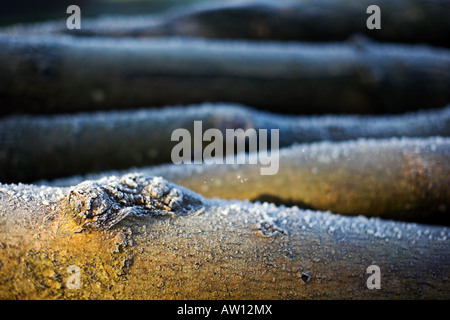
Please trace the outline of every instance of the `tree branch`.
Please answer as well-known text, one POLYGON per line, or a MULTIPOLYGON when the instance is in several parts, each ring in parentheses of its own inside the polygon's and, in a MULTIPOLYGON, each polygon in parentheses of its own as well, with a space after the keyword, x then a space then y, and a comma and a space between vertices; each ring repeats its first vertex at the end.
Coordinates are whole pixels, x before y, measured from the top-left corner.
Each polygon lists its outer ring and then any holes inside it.
POLYGON ((447 165, 450 160, 450 142, 448 138, 431 137, 422 139, 408 138, 394 138, 377 140, 365 139, 335 143, 325 142, 298 145, 280 150, 278 172, 273 175, 261 175, 260 168, 270 165, 253 164, 233 165, 229 164, 177 165, 167 165, 116 172, 95 174, 84 177, 77 177, 55 181, 59 185, 72 185, 86 178, 93 179, 112 174, 122 174, 126 172, 141 172, 146 174, 162 176, 167 179, 208 197, 217 197, 225 199, 254 200, 261 200, 319 210, 329 210, 336 213, 351 215, 361 214, 399 220, 418 221, 425 223, 450 224, 448 216, 449 200, 450 171, 447 165))
POLYGON ((2 266, 0 270, 0 297, 6 299, 351 299, 448 299, 450 295, 448 287, 450 263, 448 229, 359 217, 350 218, 332 214, 243 202, 208 200, 185 189, 160 180, 160 187, 177 188, 182 199, 187 195, 190 200, 186 204, 197 200, 195 210, 182 215, 175 209, 173 218, 154 214, 133 203, 116 202, 120 206, 127 206, 132 209, 126 217, 108 229, 85 229, 73 217, 92 213, 88 208, 95 208, 97 214, 103 212, 99 206, 83 206, 95 200, 88 195, 104 190, 110 190, 98 199, 116 199, 109 196, 114 193, 132 193, 134 198, 145 194, 146 186, 154 181, 152 177, 129 176, 118 178, 107 178, 68 188, 4 185, 0 187, 0 246, 2 266), (374 263, 381 268, 381 290, 368 290, 366 268, 374 263), (66 269, 72 265, 80 267, 80 289, 70 289, 67 284, 71 274, 66 269), (75 191, 85 196, 83 205, 70 206, 70 197, 75 191))
POLYGON ((179 128, 188 129, 194 139, 193 125, 195 121, 202 121, 203 132, 212 127, 221 130, 225 136, 226 129, 268 129, 279 129, 279 147, 286 147, 296 143, 302 143, 326 140, 336 141, 368 138, 450 136, 450 106, 444 109, 424 111, 394 116, 287 116, 263 112, 232 104, 205 104, 196 106, 146 109, 123 112, 110 112, 47 116, 11 116, 0 119, 0 182, 30 182, 40 179, 49 179, 104 170, 123 169, 172 162, 171 152, 177 142, 171 141, 172 132, 179 128))
POLYGON ((0 35, 0 103, 2 114, 13 112, 42 113, 66 113, 110 109, 120 109, 209 102, 239 102, 253 107, 292 113, 312 114, 323 113, 394 113, 423 108, 435 108, 445 106, 450 100, 450 74, 444 70, 450 70, 450 54, 448 50, 419 46, 404 46, 372 43, 365 40, 338 44, 267 43, 235 42, 211 40, 170 38, 145 41, 136 39, 80 38, 65 36, 14 36, 0 35))
POLYGON ((357 33, 379 41, 410 43, 426 43, 439 46, 449 47, 450 43, 447 36, 450 30, 448 18, 450 14, 450 6, 446 0, 362 0, 355 2, 350 0, 292 1, 244 1, 217 1, 179 7, 160 14, 125 17, 117 16, 92 19, 83 19, 83 27, 79 30, 67 30, 64 20, 30 26, 17 26, 8 29, 9 32, 32 33, 67 33, 79 36, 133 37, 153 37, 182 36, 229 39, 323 41, 342 41, 357 33), (366 21, 370 15, 365 12, 370 5, 378 5, 381 10, 381 30, 369 30, 366 26, 366 21))

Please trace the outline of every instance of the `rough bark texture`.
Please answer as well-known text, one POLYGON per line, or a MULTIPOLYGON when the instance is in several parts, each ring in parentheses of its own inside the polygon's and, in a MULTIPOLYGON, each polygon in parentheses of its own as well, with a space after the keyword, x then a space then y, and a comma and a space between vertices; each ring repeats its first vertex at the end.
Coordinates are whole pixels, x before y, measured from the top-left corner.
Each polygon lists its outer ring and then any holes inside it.
MULTIPOLYGON (((101 211, 99 206, 71 206, 70 194, 84 192, 86 202, 111 201, 111 193, 132 194, 134 200, 145 191, 137 186, 153 185, 154 177, 129 176, 120 178, 107 178, 68 188, 4 185, 0 186, 0 298, 5 299, 273 299, 445 299, 450 298, 449 283, 450 252, 448 238, 450 234, 447 228, 396 222, 360 217, 349 217, 275 206, 267 203, 257 204, 206 199, 183 188, 159 179, 160 187, 177 188, 179 196, 189 204, 195 201, 195 209, 186 214, 178 214, 182 208, 172 208, 175 216, 155 215, 141 207, 114 224, 102 227, 102 219, 97 220, 100 224, 88 229, 74 217, 90 213, 89 208, 95 208, 109 216, 113 211, 101 211), (366 268, 374 263, 381 268, 381 290, 368 290, 366 268), (80 267, 80 289, 70 289, 68 268, 71 264, 80 267), (112 192, 98 195, 103 189, 112 192)), ((111 204, 122 208, 124 204, 116 198, 111 204)), ((152 198, 156 202, 162 201, 161 192, 152 198)))
POLYGON ((205 104, 200 106, 179 107, 118 112, 87 113, 74 115, 34 116, 11 116, 0 119, 0 181, 5 183, 30 182, 40 179, 49 179, 91 172, 139 167, 172 162, 171 155, 172 149, 178 142, 171 142, 172 131, 179 128, 186 128, 194 138, 193 126, 195 121, 202 121, 203 132, 210 128, 218 128, 225 134, 225 129, 279 129, 280 147, 285 147, 293 144, 325 140, 337 141, 364 138, 450 136, 450 107, 395 116, 287 116, 259 111, 232 104, 205 104))
POLYGON ((236 42, 194 39, 154 39, 150 40, 72 37, 63 35, 34 37, 25 35, 17 36, 0 35, 0 98, 1 112, 66 113, 85 110, 138 108, 152 106, 212 102, 237 102, 257 108, 275 109, 279 112, 314 113, 393 113, 422 108, 440 108, 450 102, 450 54, 448 50, 419 46, 393 45, 372 43, 366 40, 335 44, 267 43, 236 42))
MULTIPOLYGON (((365 139, 335 143, 327 142, 298 145, 280 150, 279 171, 273 175, 261 175, 261 168, 270 164, 249 164, 249 159, 242 165, 221 164, 183 165, 169 165, 128 170, 130 172, 139 171, 147 174, 158 175, 208 197, 219 197, 224 199, 261 200, 319 210, 329 210, 338 214, 376 216, 392 219, 449 225, 450 191, 450 171, 448 165, 450 161, 450 142, 448 138, 431 137, 422 139, 404 138, 381 139, 377 140, 365 139)), ((72 185, 86 178, 75 177, 67 180, 62 179, 54 183, 61 185, 72 185)), ((89 178, 97 179, 109 173, 90 175, 89 178)))

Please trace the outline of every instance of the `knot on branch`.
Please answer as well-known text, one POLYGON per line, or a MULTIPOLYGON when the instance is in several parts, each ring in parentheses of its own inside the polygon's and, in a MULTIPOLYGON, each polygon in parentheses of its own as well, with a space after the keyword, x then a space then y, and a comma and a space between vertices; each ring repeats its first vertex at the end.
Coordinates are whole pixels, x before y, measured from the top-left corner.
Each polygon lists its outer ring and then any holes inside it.
POLYGON ((85 181, 74 187, 68 194, 68 206, 76 223, 84 229, 108 229, 115 225, 126 217, 130 215, 168 216, 172 218, 176 215, 186 214, 197 209, 202 203, 201 199, 194 194, 188 194, 178 187, 159 177, 149 177, 138 174, 129 174, 119 178, 114 176, 95 181, 85 181))

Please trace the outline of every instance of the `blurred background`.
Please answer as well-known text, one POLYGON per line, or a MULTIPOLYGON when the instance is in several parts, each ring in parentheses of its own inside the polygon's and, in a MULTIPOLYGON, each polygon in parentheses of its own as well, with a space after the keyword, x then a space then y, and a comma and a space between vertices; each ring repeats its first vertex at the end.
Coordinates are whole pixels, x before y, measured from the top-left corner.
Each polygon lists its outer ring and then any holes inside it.
POLYGON ((58 0, 42 0, 38 1, 30 0, 18 0, 14 1, 0 1, 0 25, 2 26, 25 22, 35 22, 65 17, 66 8, 70 5, 78 5, 82 10, 82 17, 95 17, 106 14, 114 14, 129 15, 147 13, 154 13, 164 11, 173 6, 205 1, 208 0, 78 0, 74 1, 58 0))

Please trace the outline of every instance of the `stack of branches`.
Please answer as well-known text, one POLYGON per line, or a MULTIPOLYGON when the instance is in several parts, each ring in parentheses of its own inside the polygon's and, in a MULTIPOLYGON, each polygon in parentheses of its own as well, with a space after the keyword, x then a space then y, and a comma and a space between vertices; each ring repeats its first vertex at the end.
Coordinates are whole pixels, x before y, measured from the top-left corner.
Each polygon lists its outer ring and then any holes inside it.
POLYGON ((186 7, 158 15, 131 17, 107 17, 83 21, 82 30, 66 30, 65 20, 4 28, 0 34, 0 165, 0 189, 0 298, 112 298, 230 298, 234 299, 337 298, 449 298, 450 265, 449 226, 450 188, 450 85, 449 1, 439 0, 322 1, 239 1, 186 7), (195 136, 194 121, 202 121, 204 129, 279 129, 279 173, 269 176, 260 175, 260 165, 171 164, 172 132, 182 127, 195 136), (365 271, 372 263, 380 267, 384 279, 381 291, 367 289, 365 271), (382 9, 382 29, 373 31, 366 28, 366 8, 374 3, 382 9), (65 269, 72 264, 82 268, 83 290, 70 290, 65 269))

